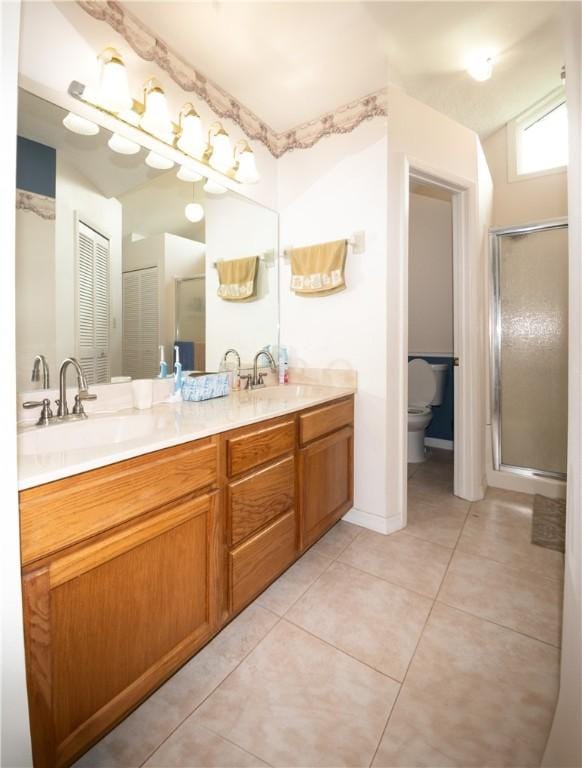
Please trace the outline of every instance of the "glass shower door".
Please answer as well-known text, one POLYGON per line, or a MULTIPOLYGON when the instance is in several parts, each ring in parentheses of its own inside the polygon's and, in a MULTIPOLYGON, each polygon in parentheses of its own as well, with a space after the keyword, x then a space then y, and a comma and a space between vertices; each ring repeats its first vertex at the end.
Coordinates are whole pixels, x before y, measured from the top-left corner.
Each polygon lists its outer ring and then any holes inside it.
POLYGON ((565 478, 567 454, 567 367, 568 257, 567 224, 562 221, 551 224, 501 230, 493 233, 493 317, 492 340, 493 374, 493 431, 495 468, 548 477, 565 478))

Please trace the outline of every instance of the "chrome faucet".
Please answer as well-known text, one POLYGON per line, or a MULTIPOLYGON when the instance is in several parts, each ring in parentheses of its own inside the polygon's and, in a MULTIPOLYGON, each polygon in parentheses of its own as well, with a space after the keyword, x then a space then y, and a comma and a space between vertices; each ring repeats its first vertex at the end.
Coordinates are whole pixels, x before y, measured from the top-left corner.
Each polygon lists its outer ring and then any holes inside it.
POLYGON ((93 400, 97 399, 97 395, 88 392, 88 387, 84 371, 76 358, 71 357, 65 359, 60 366, 59 377, 59 398, 56 402, 58 407, 57 412, 57 418, 67 418, 69 414, 68 406, 66 398, 66 374, 69 365, 73 365, 76 371, 78 387, 78 393, 75 397, 75 402, 72 415, 82 418, 86 416, 82 403, 85 400, 93 400))
POLYGON ((45 356, 41 354, 37 354, 34 358, 31 380, 33 382, 40 382, 40 371, 42 370, 43 389, 48 389, 50 386, 50 380, 49 367, 47 362, 45 356))
POLYGON ((251 376, 247 377, 247 381, 246 388, 256 388, 265 386, 264 379, 265 373, 258 373, 258 362, 261 356, 265 356, 269 361, 272 372, 276 372, 277 366, 271 353, 265 350, 260 350, 255 356, 253 362, 253 371, 251 376))

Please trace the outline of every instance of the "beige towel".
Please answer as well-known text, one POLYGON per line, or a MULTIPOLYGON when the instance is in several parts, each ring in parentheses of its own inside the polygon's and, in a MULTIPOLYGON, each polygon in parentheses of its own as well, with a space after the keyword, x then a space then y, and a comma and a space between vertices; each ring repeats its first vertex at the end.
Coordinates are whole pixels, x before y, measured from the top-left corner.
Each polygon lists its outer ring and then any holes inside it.
POLYGON ((314 295, 319 296, 333 294, 346 288, 344 275, 347 247, 346 239, 332 242, 290 250, 291 267, 292 273, 291 289, 298 295, 314 295))
POLYGON ((218 296, 224 300, 233 301, 240 301, 256 296, 256 281, 258 269, 258 257, 254 256, 233 260, 218 261, 216 264, 219 280, 218 296))

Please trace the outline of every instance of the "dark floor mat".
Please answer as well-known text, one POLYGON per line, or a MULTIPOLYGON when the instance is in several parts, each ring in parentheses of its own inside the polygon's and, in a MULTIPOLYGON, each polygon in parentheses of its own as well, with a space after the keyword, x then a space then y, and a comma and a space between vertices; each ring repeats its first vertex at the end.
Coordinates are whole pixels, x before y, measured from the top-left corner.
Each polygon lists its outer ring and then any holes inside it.
POLYGON ((534 498, 532 525, 532 544, 563 552, 565 551, 565 537, 566 503, 564 499, 552 499, 536 494, 534 498))

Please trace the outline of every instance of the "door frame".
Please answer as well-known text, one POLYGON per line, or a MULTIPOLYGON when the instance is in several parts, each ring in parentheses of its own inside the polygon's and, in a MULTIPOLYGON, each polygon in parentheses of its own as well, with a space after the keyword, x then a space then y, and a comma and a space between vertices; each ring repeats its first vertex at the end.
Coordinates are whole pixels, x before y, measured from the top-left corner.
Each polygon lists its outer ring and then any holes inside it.
POLYGON ((400 527, 405 527, 407 519, 407 465, 408 351, 408 284, 409 200, 411 179, 447 190, 452 193, 453 241, 453 279, 454 355, 460 359, 460 366, 454 366, 454 494, 462 498, 473 501, 483 498, 485 489, 485 424, 484 349, 485 299, 482 239, 479 228, 479 204, 477 183, 442 168, 437 168, 405 155, 400 155, 399 185, 404 205, 397 213, 402 262, 401 303, 401 342, 399 373, 401 412, 398 459, 394 476, 390 469, 389 487, 394 488, 400 527), (396 477, 398 481, 394 483, 390 480, 396 477))

